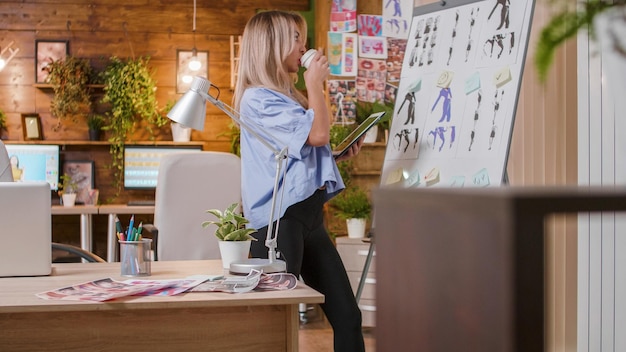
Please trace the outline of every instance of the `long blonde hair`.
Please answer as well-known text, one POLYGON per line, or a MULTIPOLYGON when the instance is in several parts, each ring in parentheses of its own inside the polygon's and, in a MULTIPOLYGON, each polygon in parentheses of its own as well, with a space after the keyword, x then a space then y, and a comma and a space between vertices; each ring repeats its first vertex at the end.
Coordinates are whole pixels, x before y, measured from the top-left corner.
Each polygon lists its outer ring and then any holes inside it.
POLYGON ((239 111, 242 94, 249 87, 264 87, 274 90, 291 97, 308 109, 308 100, 295 88, 294 79, 285 66, 284 61, 291 52, 296 44, 296 30, 300 31, 300 37, 306 37, 307 26, 305 21, 301 15, 295 12, 279 11, 266 11, 257 13, 248 22, 245 27, 240 48, 238 76, 234 93, 234 107, 239 111))

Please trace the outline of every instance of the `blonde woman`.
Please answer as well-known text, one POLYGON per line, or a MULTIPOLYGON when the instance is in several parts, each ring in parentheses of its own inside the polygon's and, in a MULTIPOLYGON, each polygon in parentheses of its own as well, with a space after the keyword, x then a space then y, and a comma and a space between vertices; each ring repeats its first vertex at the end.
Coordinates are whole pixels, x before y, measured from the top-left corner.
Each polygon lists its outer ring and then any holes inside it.
MULTIPOLYGON (((330 116, 323 93, 324 83, 330 72, 327 58, 318 52, 304 75, 308 98, 294 88, 294 74, 299 71, 301 57, 305 52, 306 23, 298 13, 278 11, 258 12, 247 24, 242 38, 238 79, 234 97, 234 106, 249 125, 255 126, 260 133, 266 131, 276 139, 271 141, 278 150, 286 146, 289 152, 285 179, 281 179, 279 193, 284 190, 283 208, 275 210, 280 218, 277 244, 281 259, 287 262, 287 271, 303 278, 307 284, 325 295, 325 303, 321 306, 334 330, 334 351, 364 352, 364 345, 361 327, 361 314, 351 288, 344 266, 324 226, 323 217, 323 204, 345 188, 329 146, 330 116)), ((273 192, 276 167, 273 153, 243 129, 241 133, 242 189, 244 212, 254 228, 261 229, 254 235, 259 241, 252 241, 252 257, 268 257, 264 241, 267 230, 273 192)), ((362 140, 351 149, 345 159, 359 152, 362 140)))

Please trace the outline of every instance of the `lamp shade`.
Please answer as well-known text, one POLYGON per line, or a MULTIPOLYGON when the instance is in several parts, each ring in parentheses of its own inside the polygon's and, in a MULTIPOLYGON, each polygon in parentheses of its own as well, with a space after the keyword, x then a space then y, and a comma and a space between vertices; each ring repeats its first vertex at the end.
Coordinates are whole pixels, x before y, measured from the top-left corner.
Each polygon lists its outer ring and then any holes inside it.
POLYGON ((207 94, 210 87, 210 83, 208 80, 195 77, 191 85, 191 87, 167 114, 168 118, 185 126, 201 131, 203 130, 206 116, 206 100, 201 93, 207 94))

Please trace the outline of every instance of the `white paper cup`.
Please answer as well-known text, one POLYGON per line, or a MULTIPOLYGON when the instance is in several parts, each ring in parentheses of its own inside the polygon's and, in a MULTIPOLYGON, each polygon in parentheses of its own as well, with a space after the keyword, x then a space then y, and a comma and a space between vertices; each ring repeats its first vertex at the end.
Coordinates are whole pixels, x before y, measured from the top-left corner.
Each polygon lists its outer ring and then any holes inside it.
POLYGON ((311 62, 317 51, 316 49, 310 49, 302 56, 301 61, 301 65, 307 69, 308 69, 311 62))

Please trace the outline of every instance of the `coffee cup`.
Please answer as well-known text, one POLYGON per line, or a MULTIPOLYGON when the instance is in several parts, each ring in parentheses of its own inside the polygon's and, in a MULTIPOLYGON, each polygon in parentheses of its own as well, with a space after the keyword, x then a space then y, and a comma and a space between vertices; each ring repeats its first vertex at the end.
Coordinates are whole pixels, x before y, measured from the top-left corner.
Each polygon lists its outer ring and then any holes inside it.
POLYGON ((317 51, 316 49, 310 49, 302 56, 301 61, 301 65, 306 68, 308 69, 317 51))

